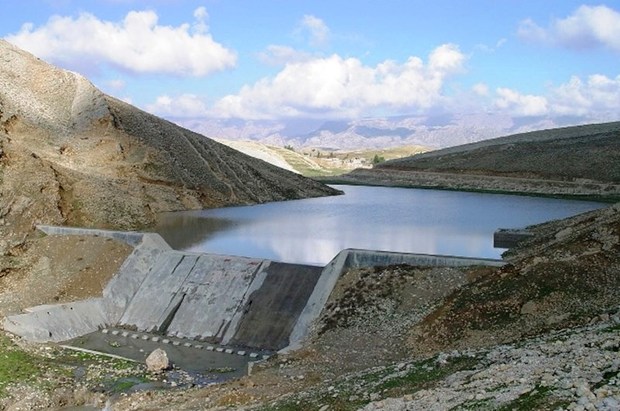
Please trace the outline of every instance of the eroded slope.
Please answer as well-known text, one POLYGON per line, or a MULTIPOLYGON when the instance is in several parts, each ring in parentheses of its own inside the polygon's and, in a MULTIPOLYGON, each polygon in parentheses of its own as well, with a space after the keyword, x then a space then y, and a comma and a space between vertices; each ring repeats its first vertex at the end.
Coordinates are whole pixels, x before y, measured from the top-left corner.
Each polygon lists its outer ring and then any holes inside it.
POLYGON ((12 216, 20 215, 20 204, 31 203, 34 207, 26 220, 80 225, 125 228, 144 226, 152 222, 154 212, 242 204, 247 204, 333 194, 334 190, 245 155, 103 94, 80 75, 55 68, 0 40, 0 146, 2 202, 0 216, 12 224, 12 216))

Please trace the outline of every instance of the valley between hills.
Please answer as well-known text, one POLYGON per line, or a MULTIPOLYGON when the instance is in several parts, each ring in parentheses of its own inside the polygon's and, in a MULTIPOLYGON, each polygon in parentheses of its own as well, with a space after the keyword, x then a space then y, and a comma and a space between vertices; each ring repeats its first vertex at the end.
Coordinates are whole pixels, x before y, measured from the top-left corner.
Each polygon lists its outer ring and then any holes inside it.
MULTIPOLYGON (((131 391, 139 383, 161 382, 162 376, 147 372, 143 364, 71 352, 55 344, 33 344, 4 332, 0 336, 0 408, 10 410, 53 409, 85 405, 116 410, 212 410, 233 409, 258 410, 551 410, 620 409, 620 158, 620 123, 607 123, 523 134, 410 156, 392 160, 387 152, 371 153, 387 160, 370 168, 354 170, 337 177, 340 182, 592 198, 610 202, 607 208, 528 228, 534 235, 505 254, 503 267, 416 267, 401 265, 355 269, 343 273, 302 348, 256 363, 247 377, 206 387, 195 387, 191 379, 175 389, 131 391)), ((99 237, 47 237, 34 228, 40 224, 148 230, 158 212, 214 207, 339 194, 327 186, 243 154, 103 94, 81 76, 55 68, 0 40, 0 259, 0 317, 37 305, 67 302, 98 296, 132 249, 124 243, 99 237)))

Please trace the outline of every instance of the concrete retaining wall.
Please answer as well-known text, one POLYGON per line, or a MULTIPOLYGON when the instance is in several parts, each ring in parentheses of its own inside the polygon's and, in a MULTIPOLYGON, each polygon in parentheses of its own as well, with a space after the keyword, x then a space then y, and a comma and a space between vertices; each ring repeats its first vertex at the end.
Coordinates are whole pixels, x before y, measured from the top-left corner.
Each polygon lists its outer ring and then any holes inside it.
POLYGON ((289 340, 292 330, 307 302, 310 295, 314 289, 322 271, 321 267, 309 266, 272 262, 265 270, 266 274, 261 286, 249 295, 243 309, 243 315, 239 323, 236 327, 236 331, 229 343, 236 345, 255 347, 271 350, 279 350, 289 345, 289 340))
POLYGON ((375 251, 369 250, 347 249, 340 252, 323 270, 315 288, 291 333, 290 344, 286 350, 299 348, 308 335, 312 324, 319 316, 341 274, 348 269, 355 268, 404 264, 416 266, 445 266, 456 267, 481 265, 488 266, 501 266, 505 263, 500 260, 434 255, 375 251))
POLYGON ((45 233, 59 235, 96 235, 118 239, 134 245, 134 249, 104 290, 101 298, 69 304, 43 306, 29 313, 8 317, 3 324, 6 330, 33 341, 63 341, 92 332, 105 326, 117 326, 145 332, 155 332, 173 337, 197 339, 218 344, 262 350, 296 349, 308 335, 311 325, 319 316, 342 272, 350 268, 404 264, 419 266, 461 266, 482 265, 501 266, 503 262, 496 260, 350 249, 341 251, 325 268, 276 262, 253 258, 174 251, 158 234, 126 233, 112 231, 40 226, 45 233))
POLYGON ((122 241, 130 245, 135 246, 141 243, 144 233, 129 231, 128 232, 97 229, 92 229, 71 227, 67 227, 43 225, 36 225, 37 229, 48 235, 77 235, 96 236, 108 238, 113 238, 117 240, 122 241))
POLYGON ((71 303, 48 306, 23 314, 6 317, 3 323, 4 330, 34 342, 57 342, 64 341, 93 332, 106 325, 107 319, 104 312, 102 299, 93 299, 71 303))

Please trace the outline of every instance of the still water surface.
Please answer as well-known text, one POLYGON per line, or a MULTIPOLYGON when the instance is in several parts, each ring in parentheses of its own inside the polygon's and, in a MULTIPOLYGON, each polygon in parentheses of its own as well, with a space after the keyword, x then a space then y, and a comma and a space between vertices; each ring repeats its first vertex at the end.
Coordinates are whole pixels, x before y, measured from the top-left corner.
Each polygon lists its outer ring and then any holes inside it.
POLYGON ((493 248, 493 232, 499 228, 515 228, 573 215, 606 206, 602 203, 544 198, 432 190, 358 186, 333 186, 344 191, 346 195, 256 205, 163 214, 156 230, 176 249, 183 250, 265 258, 285 262, 324 265, 343 249, 350 248, 491 258, 499 258, 503 250, 493 248))

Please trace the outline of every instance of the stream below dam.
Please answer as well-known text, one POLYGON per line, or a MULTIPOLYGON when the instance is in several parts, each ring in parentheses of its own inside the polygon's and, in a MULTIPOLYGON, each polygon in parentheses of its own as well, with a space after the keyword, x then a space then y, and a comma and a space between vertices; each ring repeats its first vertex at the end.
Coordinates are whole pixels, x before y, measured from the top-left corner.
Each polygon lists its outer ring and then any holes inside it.
POLYGON ((246 206, 161 214, 156 230, 173 248, 180 250, 262 258, 297 264, 324 265, 343 249, 351 248, 411 253, 450 255, 481 258, 500 258, 504 249, 493 248, 493 233, 500 228, 517 228, 574 215, 607 206, 597 202, 511 195, 405 188, 334 185, 344 191, 345 195, 246 206))

